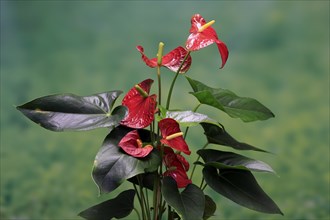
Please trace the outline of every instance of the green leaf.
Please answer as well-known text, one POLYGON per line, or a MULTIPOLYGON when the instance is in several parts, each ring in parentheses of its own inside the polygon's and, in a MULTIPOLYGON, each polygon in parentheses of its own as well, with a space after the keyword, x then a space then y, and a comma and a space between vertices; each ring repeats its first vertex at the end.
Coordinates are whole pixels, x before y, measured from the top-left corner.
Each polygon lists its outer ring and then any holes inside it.
POLYGON ((170 206, 174 208, 179 215, 183 220, 199 220, 203 219, 203 216, 205 204, 205 198, 202 190, 193 184, 188 184, 186 188, 180 193, 177 187, 175 180, 171 177, 164 177, 163 181, 162 190, 162 194, 165 200, 170 206))
POLYGON ((18 110, 31 120, 40 125, 46 129, 54 131, 65 131, 70 130, 74 131, 87 130, 103 127, 111 127, 116 126, 126 117, 127 111, 126 107, 122 106, 118 106, 111 112, 114 102, 122 92, 120 91, 112 91, 88 96, 79 96, 72 94, 61 94, 42 97, 17 107, 18 110))
POLYGON ((105 201, 89 208, 83 211, 78 214, 79 216, 88 220, 108 220, 113 218, 117 218, 117 219, 126 217, 127 216, 131 213, 134 207, 134 201, 135 191, 131 189, 121 192, 116 198, 105 201))
POLYGON ((268 152, 266 151, 261 149, 242 142, 240 142, 235 139, 230 135, 228 134, 223 126, 219 124, 218 125, 207 123, 201 123, 202 127, 203 127, 205 136, 206 136, 209 143, 212 144, 216 144, 231 147, 238 150, 251 150, 263 152, 268 152))
POLYGON ((205 149, 201 150, 198 150, 197 153, 201 156, 204 161, 206 166, 209 165, 213 166, 217 168, 222 169, 228 168, 233 169, 237 168, 240 169, 247 169, 253 171, 266 172, 275 173, 275 171, 267 164, 261 161, 252 159, 235 153, 211 149, 205 149))
POLYGON ((215 212, 217 207, 215 202, 214 202, 212 198, 207 195, 205 195, 205 205, 203 217, 203 220, 205 220, 213 216, 215 212))
POLYGON ((251 98, 244 97, 240 97, 231 91, 219 88, 212 88, 198 81, 192 79, 186 76, 194 92, 190 93, 198 99, 201 104, 205 104, 216 108, 225 112, 231 117, 235 118, 239 118, 245 122, 249 122, 259 120, 265 120, 275 116, 267 107, 266 107, 256 100, 251 98))
POLYGON ((217 169, 208 165, 203 168, 203 175, 206 182, 211 188, 225 197, 240 205, 253 210, 266 213, 275 214, 283 214, 275 203, 262 189, 258 184, 251 172, 246 170, 234 169, 217 169))
MULTIPOLYGON (((115 189, 126 180, 139 174, 146 172, 151 172, 156 171, 161 162, 160 156, 158 150, 154 149, 149 155, 143 158, 136 158, 129 155, 124 152, 118 145, 119 141, 132 129, 122 126, 118 126, 110 132, 110 133, 105 139, 102 146, 96 156, 93 167, 92 176, 95 182, 98 186, 101 193, 105 193, 113 191, 115 189)), ((150 136, 150 132, 146 130, 138 130, 140 137, 143 142, 147 142, 151 141, 144 138, 150 136)))
POLYGON ((150 173, 143 173, 133 177, 127 180, 137 185, 140 185, 141 182, 142 187, 144 187, 148 189, 153 190, 154 184, 155 179, 158 174, 157 172, 154 172, 150 173))
POLYGON ((177 121, 180 125, 185 126, 195 126, 203 122, 215 124, 218 124, 218 122, 210 118, 206 115, 204 114, 198 113, 191 111, 167 111, 166 114, 166 118, 172 118, 177 121))

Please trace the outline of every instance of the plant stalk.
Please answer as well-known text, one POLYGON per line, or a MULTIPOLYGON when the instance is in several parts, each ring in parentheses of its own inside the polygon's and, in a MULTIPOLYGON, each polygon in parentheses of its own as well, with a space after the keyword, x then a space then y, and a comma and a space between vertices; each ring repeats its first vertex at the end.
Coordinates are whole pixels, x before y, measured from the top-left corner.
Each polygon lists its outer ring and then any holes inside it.
POLYGON ((188 51, 188 52, 184 58, 181 64, 180 65, 179 69, 178 69, 174 78, 173 79, 172 83, 171 83, 167 99, 166 108, 168 110, 169 110, 170 102, 174 86, 176 80, 183 66, 183 65, 189 56, 190 55, 190 51, 188 51))
MULTIPOLYGON (((196 162, 198 162, 201 156, 199 154, 198 157, 193 166, 191 176, 190 174, 190 179, 191 181, 196 168, 196 162)), ((204 149, 208 146, 209 143, 208 142, 201 148, 204 149)))

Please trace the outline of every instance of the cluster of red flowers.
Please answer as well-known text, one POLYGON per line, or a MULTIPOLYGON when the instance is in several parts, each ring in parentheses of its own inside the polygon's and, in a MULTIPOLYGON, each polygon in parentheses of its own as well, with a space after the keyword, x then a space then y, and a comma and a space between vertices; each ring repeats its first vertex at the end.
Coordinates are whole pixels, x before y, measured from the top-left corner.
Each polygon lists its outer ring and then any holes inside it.
MULTIPOLYGON (((158 64, 158 59, 154 58, 150 59, 144 54, 144 50, 142 46, 137 46, 138 51, 142 54, 142 59, 148 66, 153 68, 159 66, 163 66, 175 72, 184 73, 188 71, 192 62, 190 52, 199 50, 216 42, 222 61, 221 69, 225 64, 228 57, 228 50, 225 44, 219 40, 215 31, 211 26, 215 21, 207 23, 201 15, 195 14, 191 20, 190 34, 187 39, 185 47, 179 46, 162 57, 161 61, 161 65, 158 64)), ((179 188, 184 187, 191 182, 186 173, 189 168, 189 164, 185 158, 179 153, 181 152, 190 155, 190 151, 188 146, 184 139, 178 123, 173 118, 164 118, 157 123, 163 138, 159 141, 166 147, 163 147, 163 162, 166 168, 163 176, 170 176, 175 179, 179 188), (178 153, 173 152, 174 148, 178 153)), ((122 104, 128 108, 128 116, 120 124, 135 129, 141 129, 150 125, 154 120, 157 106, 156 95, 149 95, 153 79, 146 79, 132 88, 123 99, 122 104)), ((149 143, 143 143, 138 134, 137 130, 133 130, 125 135, 120 142, 119 145, 126 153, 134 157, 145 157, 155 148, 149 143)))

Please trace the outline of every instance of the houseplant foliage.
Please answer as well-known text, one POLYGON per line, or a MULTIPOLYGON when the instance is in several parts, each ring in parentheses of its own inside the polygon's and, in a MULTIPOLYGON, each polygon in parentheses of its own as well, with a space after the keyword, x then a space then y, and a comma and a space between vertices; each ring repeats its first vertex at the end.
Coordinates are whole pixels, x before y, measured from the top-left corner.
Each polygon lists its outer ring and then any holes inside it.
POLYGON ((260 212, 272 214, 283 214, 275 202, 266 194, 253 176, 253 172, 276 173, 267 163, 232 152, 217 150, 216 146, 225 146, 238 150, 266 151, 248 144, 238 141, 227 132, 221 123, 205 114, 197 112, 201 105, 211 106, 214 110, 233 118, 237 118, 245 122, 265 120, 275 116, 269 109, 253 98, 242 97, 226 89, 211 87, 186 75, 192 63, 192 53, 213 44, 217 46, 221 59, 220 69, 225 66, 229 54, 226 44, 220 40, 212 25, 214 21, 206 22, 202 15, 196 14, 191 17, 190 33, 184 46, 179 46, 163 56, 164 43, 159 44, 157 57, 149 59, 141 45, 136 48, 147 66, 155 69, 158 88, 156 92, 152 91, 154 80, 150 78, 141 81, 127 91, 119 104, 117 100, 123 92, 115 90, 88 96, 80 96, 72 94, 60 94, 41 97, 17 107, 25 116, 46 129, 53 131, 84 131, 104 127, 110 131, 96 155, 92 171, 92 177, 101 194, 113 192, 111 195, 118 195, 106 201, 95 205, 79 213, 82 218, 103 220, 115 218, 126 218, 134 209, 140 219, 177 219, 192 220, 212 218, 218 206, 211 196, 204 193, 204 188, 209 187, 215 192, 244 207, 260 212), (176 80, 178 76, 186 78, 192 89, 187 96, 197 100, 197 105, 193 110, 170 108, 171 99, 176 80), (186 141, 189 136, 189 127, 201 126, 207 143, 195 152, 191 151, 186 141), (166 103, 162 102, 161 67, 167 68, 175 73, 172 83, 168 89, 166 103), (119 193, 114 192, 124 181, 129 181, 133 187, 119 193), (201 178, 197 184, 193 182, 196 166, 202 166, 201 178), (197 161, 188 161, 192 153, 198 154, 197 161), (206 148, 212 145, 214 149, 206 148))

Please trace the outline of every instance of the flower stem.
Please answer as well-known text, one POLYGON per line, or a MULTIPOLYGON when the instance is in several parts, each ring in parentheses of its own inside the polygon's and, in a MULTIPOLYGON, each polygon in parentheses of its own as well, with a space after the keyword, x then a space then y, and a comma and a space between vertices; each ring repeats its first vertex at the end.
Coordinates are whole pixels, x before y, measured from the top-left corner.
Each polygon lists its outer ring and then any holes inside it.
POLYGON ((161 77, 160 70, 160 66, 157 66, 157 71, 158 85, 158 104, 161 105, 161 77))
POLYGON ((202 176, 201 185, 200 183, 200 188, 202 188, 204 183, 204 178, 202 176))
POLYGON ((154 181, 154 184, 153 191, 154 189, 153 202, 154 211, 153 216, 153 220, 157 220, 158 218, 158 214, 160 201, 158 200, 160 200, 159 196, 160 192, 160 182, 159 175, 157 175, 154 181))
POLYGON ((141 220, 140 214, 138 210, 134 207, 133 208, 136 213, 137 213, 138 219, 139 220, 141 220))
POLYGON ((157 69, 158 85, 158 95, 159 99, 158 104, 161 105, 161 79, 160 68, 162 64, 162 60, 163 54, 164 43, 162 42, 159 43, 159 44, 157 56, 157 69))
POLYGON ((207 186, 207 183, 205 183, 203 187, 201 189, 203 192, 207 186))
POLYGON ((151 213, 149 199, 148 193, 148 189, 146 188, 145 188, 146 202, 146 206, 148 213, 148 219, 151 220, 151 216, 150 211, 151 213))
POLYGON ((136 194, 138 198, 140 204, 142 215, 143 220, 144 220, 146 219, 144 205, 142 199, 140 194, 139 196, 139 193, 135 184, 133 184, 134 188, 136 192, 136 194))
POLYGON ((179 69, 178 69, 174 78, 173 79, 172 83, 171 83, 167 99, 166 107, 167 111, 169 109, 171 97, 175 82, 183 66, 183 65, 189 56, 191 51, 188 51, 183 60, 181 64, 180 65, 179 69))
MULTIPOLYGON (((191 181, 196 168, 196 163, 194 163, 192 170, 192 172, 190 176, 190 179, 191 181)), ((207 147, 209 143, 207 142, 203 147, 202 149, 205 149, 207 147)), ((198 162, 201 156, 199 155, 196 161, 197 162, 198 162)))
POLYGON ((146 217, 147 219, 151 219, 150 214, 148 207, 148 205, 143 191, 143 187, 142 183, 143 185, 141 178, 141 176, 137 176, 138 181, 139 185, 140 192, 140 196, 145 212, 146 217))

